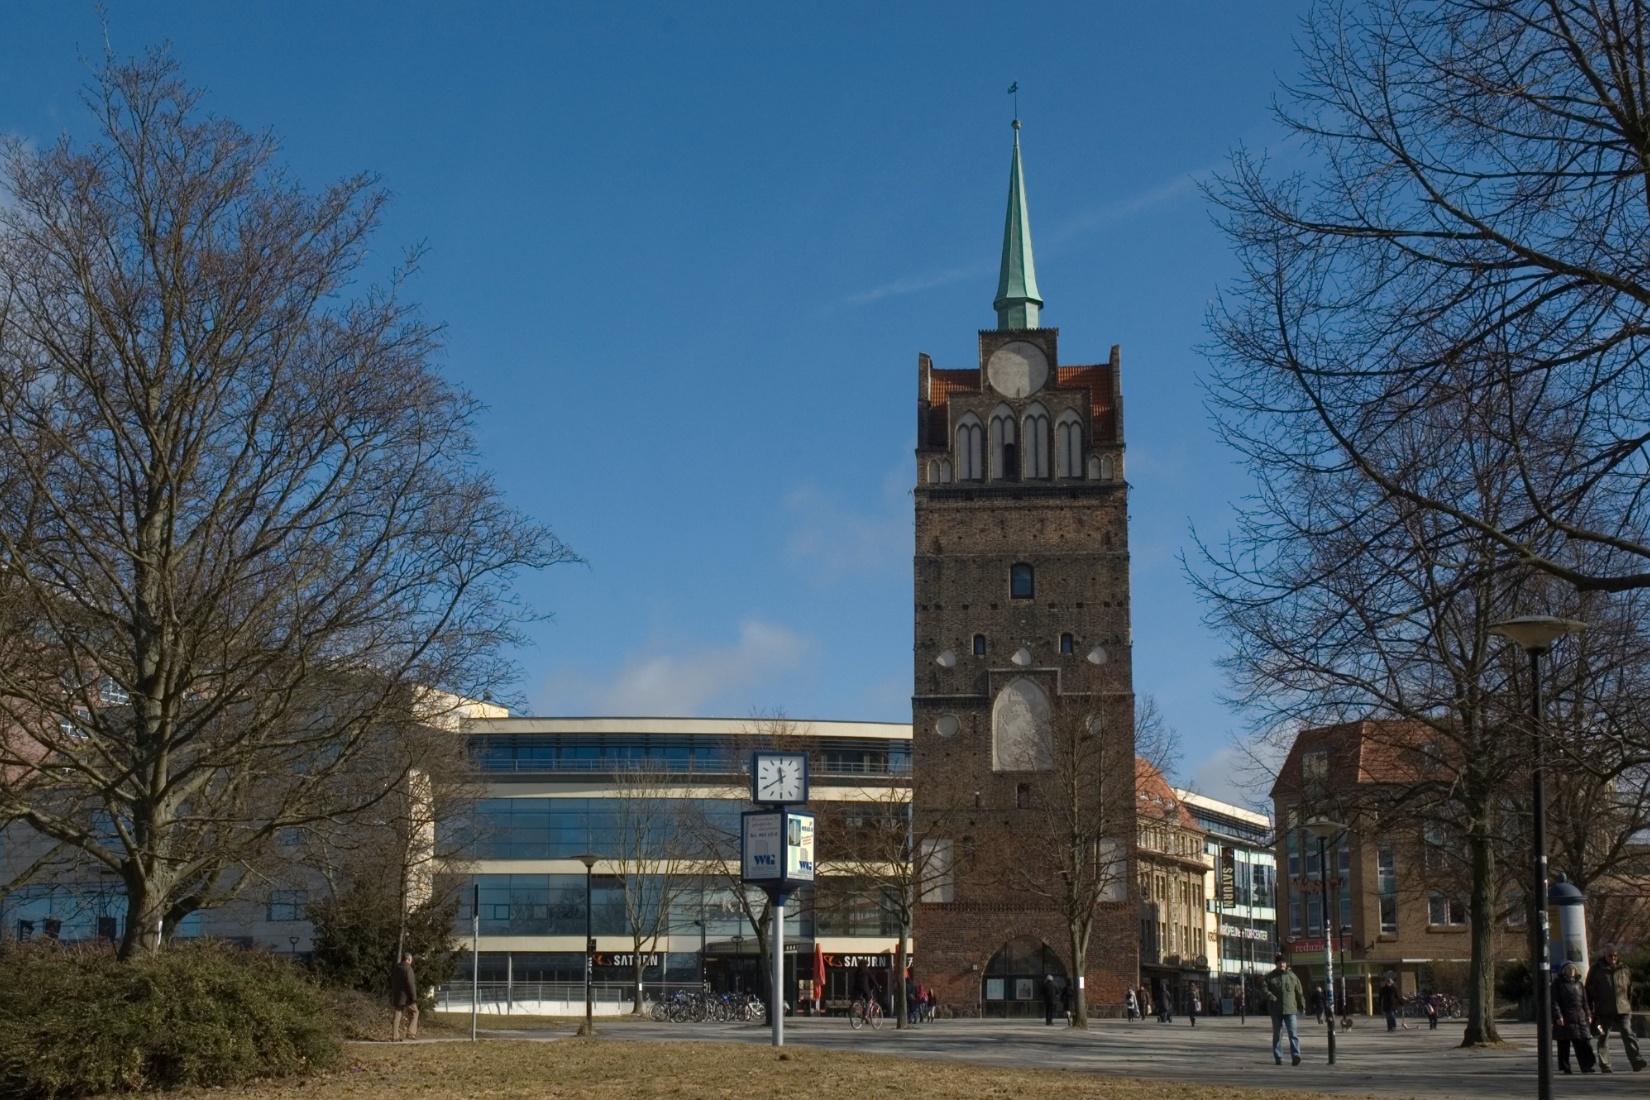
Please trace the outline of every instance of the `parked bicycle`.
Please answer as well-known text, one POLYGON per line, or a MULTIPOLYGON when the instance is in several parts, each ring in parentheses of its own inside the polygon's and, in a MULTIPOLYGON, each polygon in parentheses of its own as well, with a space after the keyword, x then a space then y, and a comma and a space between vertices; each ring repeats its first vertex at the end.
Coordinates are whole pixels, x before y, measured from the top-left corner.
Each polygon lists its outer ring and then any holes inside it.
POLYGON ((704 1022, 751 1021, 763 1018, 766 1006, 760 997, 741 993, 717 994, 702 991, 678 990, 661 1000, 653 1001, 650 1012, 652 1020, 675 1022, 704 1022))

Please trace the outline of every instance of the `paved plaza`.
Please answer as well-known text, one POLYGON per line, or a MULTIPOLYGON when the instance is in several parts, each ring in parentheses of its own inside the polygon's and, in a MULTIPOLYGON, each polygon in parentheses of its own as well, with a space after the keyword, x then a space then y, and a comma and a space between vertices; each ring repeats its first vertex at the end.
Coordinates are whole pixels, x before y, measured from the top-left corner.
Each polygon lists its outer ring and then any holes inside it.
MULTIPOLYGON (((1460 1051, 1461 1023, 1442 1023, 1437 1031, 1411 1030, 1388 1034, 1379 1019, 1366 1020, 1338 1037, 1337 1065, 1327 1066, 1325 1030, 1308 1017, 1302 1030, 1302 1066, 1272 1064, 1269 1021, 1251 1018, 1245 1026, 1235 1018, 1200 1019, 1195 1028, 1180 1019, 1170 1026, 1147 1022, 1098 1021, 1086 1032, 1029 1021, 941 1021, 911 1029, 851 1030, 845 1019, 790 1019, 786 1025, 786 1044, 974 1062, 1002 1067, 1062 1068, 1121 1077, 1153 1078, 1263 1088, 1274 1085, 1339 1094, 1469 1100, 1535 1096, 1534 1025, 1511 1024, 1500 1029, 1509 1046, 1496 1050, 1460 1051)), ((765 1025, 612 1022, 602 1032, 614 1038, 646 1041, 699 1039, 767 1043, 770 1035, 765 1025)), ((1565 1076, 1554 1070, 1556 1097, 1643 1095, 1650 1090, 1650 1071, 1633 1075, 1617 1047, 1615 1075, 1565 1076)), ((486 1033, 493 1038, 563 1038, 570 1031, 493 1031, 486 1033)))

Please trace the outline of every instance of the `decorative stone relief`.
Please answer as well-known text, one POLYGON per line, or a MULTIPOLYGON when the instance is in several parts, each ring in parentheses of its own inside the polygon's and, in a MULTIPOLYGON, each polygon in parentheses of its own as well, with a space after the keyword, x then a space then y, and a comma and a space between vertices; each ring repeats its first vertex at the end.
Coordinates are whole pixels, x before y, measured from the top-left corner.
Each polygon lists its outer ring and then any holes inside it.
POLYGON ((1047 695, 1035 681, 1022 677, 1012 681, 1000 691, 993 707, 993 769, 999 771, 1042 771, 1052 767, 1052 711, 1047 695))

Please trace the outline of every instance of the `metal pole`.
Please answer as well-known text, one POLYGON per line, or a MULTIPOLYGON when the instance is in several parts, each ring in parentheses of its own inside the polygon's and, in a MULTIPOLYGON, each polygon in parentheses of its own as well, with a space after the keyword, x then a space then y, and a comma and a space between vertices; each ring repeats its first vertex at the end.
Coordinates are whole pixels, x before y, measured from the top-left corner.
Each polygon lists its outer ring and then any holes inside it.
POLYGON ((507 972, 506 981, 506 1015, 513 1013, 513 953, 506 953, 507 972))
POLYGON ((477 1041, 478 1035, 479 971, 479 883, 473 883, 472 910, 472 1003, 471 1036, 472 1042, 477 1041))
POLYGON ((1319 836, 1321 907, 1321 929, 1324 935, 1326 978, 1324 996, 1328 1033, 1327 1058, 1330 1065, 1335 1064, 1336 1052, 1336 1023, 1334 1013, 1334 964, 1329 913, 1328 867, 1325 837, 1319 836))
POLYGON ((1532 679, 1533 757, 1533 835, 1537 940, 1535 951, 1538 1081, 1538 1100, 1552 1100, 1552 1071, 1551 1062, 1552 1028, 1548 902, 1548 873, 1546 847, 1546 814, 1544 784, 1544 739, 1542 733, 1543 705, 1541 690, 1540 656, 1544 650, 1532 647, 1529 651, 1532 679))
POLYGON ((774 893, 773 898, 773 929, 771 940, 773 946, 772 969, 772 1001, 770 1008, 773 1047, 783 1046, 783 1021, 784 1009, 783 986, 784 910, 786 898, 784 893, 774 893))
POLYGON ((587 864, 585 980, 585 1022, 584 1031, 587 1036, 593 1035, 593 955, 592 884, 593 864, 587 864))

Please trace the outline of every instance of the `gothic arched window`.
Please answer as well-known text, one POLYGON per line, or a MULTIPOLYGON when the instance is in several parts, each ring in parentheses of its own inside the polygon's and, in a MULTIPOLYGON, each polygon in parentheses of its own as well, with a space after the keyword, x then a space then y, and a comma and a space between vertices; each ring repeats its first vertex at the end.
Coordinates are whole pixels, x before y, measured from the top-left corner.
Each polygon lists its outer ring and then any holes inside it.
POLYGON ((1003 405, 993 412, 990 425, 992 478, 1004 480, 1017 480, 1019 472, 1016 420, 1012 410, 1003 405))
POLYGON ((1024 418, 1023 444, 1025 473, 1027 477, 1045 479, 1049 477, 1050 457, 1050 419, 1045 409, 1040 405, 1033 405, 1027 411, 1024 418))
POLYGON ((949 459, 939 458, 931 460, 928 465, 928 481, 932 484, 946 484, 952 482, 952 466, 949 459))
POLYGON ((957 469, 960 480, 980 480, 984 477, 983 464, 983 430, 979 419, 970 412, 960 420, 956 431, 957 443, 957 469))
POLYGON ((1082 422, 1080 417, 1074 410, 1065 410, 1058 419, 1055 429, 1056 455, 1055 469, 1057 478, 1075 478, 1083 476, 1082 422))
POLYGON ((1114 465, 1111 456, 1103 456, 1100 461, 1100 467, 1099 472, 1100 480, 1106 481, 1110 481, 1114 479, 1114 465))

